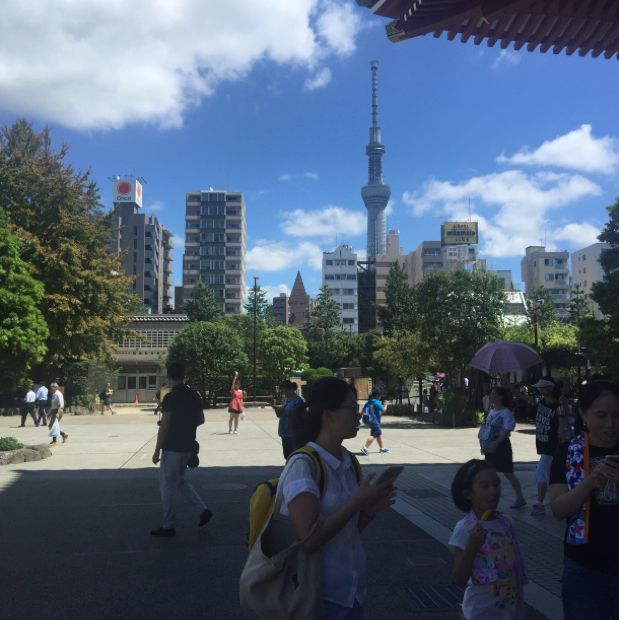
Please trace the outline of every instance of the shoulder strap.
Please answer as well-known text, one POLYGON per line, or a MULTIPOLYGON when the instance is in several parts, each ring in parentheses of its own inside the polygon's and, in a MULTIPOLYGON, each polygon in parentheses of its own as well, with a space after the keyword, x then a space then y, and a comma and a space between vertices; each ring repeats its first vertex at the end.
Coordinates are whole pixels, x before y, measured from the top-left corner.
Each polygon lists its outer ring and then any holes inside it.
POLYGON ((356 477, 358 483, 361 483, 362 476, 361 467, 359 461, 356 456, 347 450, 348 454, 350 455, 352 467, 356 477))
POLYGON ((326 470, 323 462, 319 455, 317 450, 308 445, 306 445, 296 450, 288 457, 289 459, 296 454, 304 454, 310 457, 314 464, 314 477, 319 487, 319 491, 321 498, 324 493, 326 486, 326 470))

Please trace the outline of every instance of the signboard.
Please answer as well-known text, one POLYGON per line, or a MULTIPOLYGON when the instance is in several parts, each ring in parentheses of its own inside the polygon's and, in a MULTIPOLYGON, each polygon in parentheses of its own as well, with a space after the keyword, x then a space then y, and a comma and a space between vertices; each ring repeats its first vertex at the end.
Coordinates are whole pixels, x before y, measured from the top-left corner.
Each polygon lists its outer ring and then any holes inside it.
POLYGON ((441 227, 441 241, 442 245, 451 245, 474 244, 478 243, 478 222, 445 222, 441 227))
POLYGON ((122 178, 113 180, 113 203, 135 203, 138 207, 142 207, 142 185, 136 178, 122 178))

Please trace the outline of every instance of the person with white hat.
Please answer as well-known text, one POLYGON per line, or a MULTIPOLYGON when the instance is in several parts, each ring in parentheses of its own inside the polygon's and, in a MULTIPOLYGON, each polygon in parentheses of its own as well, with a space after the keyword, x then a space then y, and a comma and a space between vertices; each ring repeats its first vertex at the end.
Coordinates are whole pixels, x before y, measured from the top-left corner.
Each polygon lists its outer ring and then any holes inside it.
POLYGON ((552 377, 548 376, 542 378, 532 386, 540 392, 542 398, 538 403, 536 409, 536 448, 539 458, 536 473, 536 478, 538 491, 537 502, 532 505, 531 516, 541 516, 545 515, 544 499, 547 491, 550 472, 554 454, 558 446, 562 430, 560 421, 562 411, 558 397, 558 390, 552 377))

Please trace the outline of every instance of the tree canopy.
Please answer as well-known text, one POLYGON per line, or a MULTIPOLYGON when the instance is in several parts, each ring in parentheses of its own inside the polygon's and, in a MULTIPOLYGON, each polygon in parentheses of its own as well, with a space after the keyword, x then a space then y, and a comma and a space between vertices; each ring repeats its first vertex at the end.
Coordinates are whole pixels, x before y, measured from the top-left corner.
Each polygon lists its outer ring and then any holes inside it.
POLYGON ((322 330, 341 330, 340 318, 341 314, 339 306, 336 300, 334 299, 330 290, 325 284, 320 289, 315 301, 315 306, 311 318, 311 328, 322 330))
POLYGON ((259 352, 260 361, 265 378, 269 381, 273 388, 277 387, 281 381, 289 377, 296 370, 303 370, 307 363, 307 345, 300 331, 294 328, 278 325, 280 326, 268 326, 263 329, 259 352))
POLYGON ((192 323, 175 337, 169 348, 167 364, 176 361, 184 362, 186 369, 186 377, 190 385, 200 391, 205 402, 214 404, 218 391, 227 393, 234 370, 242 370, 248 366, 248 359, 243 349, 243 343, 239 334, 226 323, 217 321, 209 323, 205 322, 192 323))
POLYGON ((215 299, 212 289, 206 283, 198 283, 193 289, 191 297, 184 303, 184 308, 190 322, 207 321, 211 321, 219 319, 223 317, 222 304, 215 299))
POLYGON ((26 262, 20 257, 21 243, 18 237, 10 230, 6 214, 0 210, 0 373, 6 385, 11 386, 20 382, 34 364, 40 362, 46 351, 46 343, 49 333, 45 320, 39 306, 44 294, 43 285, 30 275, 26 262))
POLYGON ((600 258, 600 263, 604 271, 604 280, 593 285, 593 298, 598 304, 602 313, 606 316, 611 330, 614 334, 619 335, 619 197, 614 204, 608 207, 609 219, 603 231, 599 236, 599 240, 608 244, 608 248, 602 251, 600 258))
POLYGON ((99 202, 99 191, 87 172, 77 172, 65 160, 69 148, 65 146, 54 152, 48 128, 38 133, 23 119, 0 131, 0 207, 7 215, 22 243, 21 257, 29 264, 32 276, 44 285, 44 294, 39 306, 48 327, 47 352, 43 362, 48 366, 60 367, 66 360, 81 360, 89 357, 110 359, 113 354, 113 342, 120 337, 128 314, 140 307, 139 301, 129 290, 130 279, 122 274, 119 257, 107 252, 108 232, 99 202))
POLYGON ((247 314, 253 317, 255 311, 257 317, 263 320, 268 320, 271 316, 271 310, 265 293, 258 284, 255 288, 251 287, 248 292, 248 299, 244 306, 247 314))
POLYGON ((396 261, 391 265, 386 284, 385 297, 386 295, 385 305, 378 305, 376 309, 378 319, 384 334, 388 335, 399 329, 405 329, 410 326, 411 320, 412 289, 408 283, 406 274, 402 266, 396 261))

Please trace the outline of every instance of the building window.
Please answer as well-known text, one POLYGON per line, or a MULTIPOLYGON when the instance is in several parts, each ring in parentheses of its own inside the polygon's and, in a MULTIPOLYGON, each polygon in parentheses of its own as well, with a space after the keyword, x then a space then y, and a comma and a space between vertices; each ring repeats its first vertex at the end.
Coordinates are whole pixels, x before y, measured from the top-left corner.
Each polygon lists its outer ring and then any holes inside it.
POLYGON ((553 259, 551 258, 548 258, 544 259, 544 264, 548 266, 552 266, 553 264, 553 259))
POLYGON ((333 264, 333 260, 326 260, 325 263, 328 266, 332 266, 333 264))
POLYGON ((127 387, 127 377, 123 375, 122 375, 117 378, 117 389, 121 390, 125 390, 127 387))
POLYGON ((545 281, 554 281, 554 274, 550 274, 546 273, 545 276, 545 281))
POLYGON ((354 310, 355 308, 355 304, 353 303, 343 303, 342 305, 342 309, 345 310, 354 310))
POLYGON ((146 389, 147 385, 147 377, 145 376, 139 376, 138 379, 138 383, 139 389, 146 389))
POLYGON ((554 259, 555 266, 562 266, 564 261, 562 260, 564 259, 556 258, 558 259, 554 259))
POLYGON ((156 388, 157 386, 157 376, 155 375, 149 375, 148 378, 148 387, 151 388, 156 388))
POLYGON ((582 260, 585 261, 586 261, 586 256, 584 253, 582 256, 582 260))
POLYGON ((355 289, 350 289, 346 288, 344 289, 343 290, 343 294, 346 295, 355 295, 355 289))
POLYGON ((325 276, 325 280, 327 281, 331 281, 336 279, 334 274, 326 274, 325 276))
POLYGON ((131 376, 127 377, 127 389, 131 390, 135 390, 137 385, 137 378, 134 376, 131 376))
POLYGON ((350 266, 354 266, 356 265, 356 261, 354 260, 348 260, 348 265, 350 266))
POLYGON ((344 317, 343 320, 343 324, 354 324, 354 318, 350 317, 344 317))
POLYGON ((586 267, 583 267, 583 271, 582 269, 583 274, 586 274, 586 267))
POLYGON ((346 276, 346 280, 356 280, 356 274, 349 274, 346 276))

